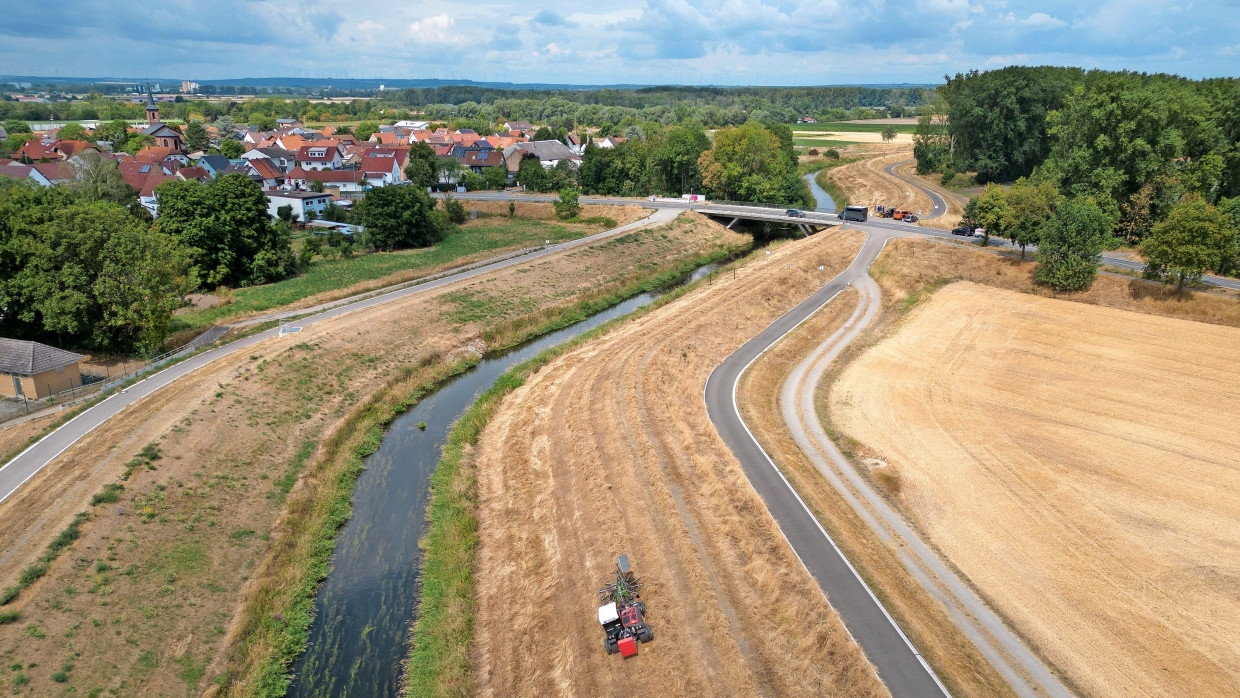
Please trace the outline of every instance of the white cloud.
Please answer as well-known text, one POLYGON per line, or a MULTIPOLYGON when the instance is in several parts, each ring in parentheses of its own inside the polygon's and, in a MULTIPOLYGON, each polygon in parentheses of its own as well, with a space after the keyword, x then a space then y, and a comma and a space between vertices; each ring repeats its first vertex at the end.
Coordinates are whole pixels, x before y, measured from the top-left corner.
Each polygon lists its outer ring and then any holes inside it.
POLYGON ((1037 29, 1055 29, 1067 26, 1067 22, 1042 12, 1035 12, 1020 22, 1021 25, 1037 29))
POLYGON ((415 41, 419 42, 450 46, 463 46, 469 43, 471 38, 462 33, 455 31, 455 19, 447 14, 441 14, 413 22, 409 26, 409 33, 415 41))

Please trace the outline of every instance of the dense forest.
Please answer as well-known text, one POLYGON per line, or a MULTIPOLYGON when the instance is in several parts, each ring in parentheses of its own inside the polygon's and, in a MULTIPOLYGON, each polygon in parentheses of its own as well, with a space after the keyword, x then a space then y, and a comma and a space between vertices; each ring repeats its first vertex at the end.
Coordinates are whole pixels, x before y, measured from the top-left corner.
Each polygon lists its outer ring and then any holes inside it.
MULTIPOLYGON (((945 121, 924 115, 914 139, 919 172, 943 172, 945 182, 956 172, 975 172, 979 183, 1010 183, 1009 187, 991 186, 970 204, 967 217, 1022 246, 1041 244, 1040 259, 1057 258, 1056 245, 1076 248, 1075 258, 1093 258, 1105 246, 1138 246, 1148 263, 1147 276, 1183 285, 1207 272, 1234 273, 1240 263, 1240 79, 1191 80, 1169 75, 1043 67, 1009 67, 1000 70, 957 74, 939 89, 938 108, 945 111, 945 121)), ((1054 286, 1066 289, 1083 287, 1085 277, 1070 274, 1054 286)))

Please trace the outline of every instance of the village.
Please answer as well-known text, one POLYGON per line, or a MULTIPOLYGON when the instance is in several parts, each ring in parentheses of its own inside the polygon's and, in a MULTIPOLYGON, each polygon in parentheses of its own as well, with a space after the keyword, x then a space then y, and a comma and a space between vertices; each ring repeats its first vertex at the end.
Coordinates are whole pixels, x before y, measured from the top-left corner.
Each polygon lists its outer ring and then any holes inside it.
MULTIPOLYGON (((149 143, 133 155, 114 149, 109 141, 59 137, 59 126, 38 131, 8 158, 0 158, 0 177, 29 180, 46 187, 71 183, 88 158, 97 157, 115 161, 125 182, 137 192, 140 204, 156 218, 160 212, 156 188, 167 180, 207 182, 227 174, 239 173, 262 185, 273 219, 281 207, 290 207, 295 222, 307 223, 321 219, 330 204, 346 210, 372 188, 412 184, 406 171, 412 147, 421 143, 433 151, 436 162, 434 181, 439 188, 464 191, 468 174, 483 176, 488 189, 515 185, 522 160, 535 157, 544 169, 580 168, 587 141, 575 133, 566 133, 563 140, 534 140, 539 128, 526 121, 505 121, 494 133, 483 135, 471 129, 433 128, 429 121, 402 120, 380 128, 361 141, 348 129, 333 125, 311 128, 297 118, 279 118, 273 131, 242 125, 223 133, 217 125, 205 125, 208 148, 190 151, 185 125, 161 122, 159 102, 147 86, 145 125, 129 126, 129 132, 149 143)), ((609 136, 593 144, 611 150, 625 139, 609 136)), ((86 125, 91 136, 100 124, 86 125)))

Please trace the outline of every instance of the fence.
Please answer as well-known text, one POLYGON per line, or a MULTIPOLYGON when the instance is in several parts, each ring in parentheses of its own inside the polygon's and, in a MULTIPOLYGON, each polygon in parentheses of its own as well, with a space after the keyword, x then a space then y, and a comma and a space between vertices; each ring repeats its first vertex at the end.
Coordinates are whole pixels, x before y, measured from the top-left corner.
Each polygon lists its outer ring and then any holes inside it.
POLYGON ((83 381, 81 385, 38 399, 23 399, 22 409, 11 409, 0 415, 0 423, 42 410, 55 405, 72 403, 115 387, 145 372, 162 365, 177 357, 194 351, 215 341, 232 329, 231 324, 212 327, 184 345, 147 360, 138 362, 134 366, 128 363, 122 364, 121 372, 117 375, 113 375, 109 372, 104 376, 93 375, 83 376, 83 381))

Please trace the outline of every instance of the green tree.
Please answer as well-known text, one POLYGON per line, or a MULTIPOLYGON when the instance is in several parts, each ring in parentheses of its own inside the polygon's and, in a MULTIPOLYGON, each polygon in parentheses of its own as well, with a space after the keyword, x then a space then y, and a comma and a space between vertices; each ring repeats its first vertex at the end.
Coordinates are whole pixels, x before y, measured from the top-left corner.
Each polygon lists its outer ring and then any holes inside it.
POLYGON ((373 134, 379 130, 379 124, 372 121, 363 121, 357 125, 354 129, 353 135, 357 141, 362 142, 368 141, 373 134))
POLYGON ((142 134, 131 134, 126 140, 123 151, 131 155, 135 155, 144 148, 155 143, 153 136, 142 134))
POLYGON ((226 157, 233 159, 241 157, 245 151, 243 144, 240 142, 231 138, 227 138, 221 137, 220 152, 226 157))
POLYGON ((425 190, 409 186, 396 187, 381 187, 370 190, 361 204, 361 221, 365 228, 371 244, 379 249, 386 250, 407 247, 424 247, 432 245, 442 239, 445 231, 438 217, 432 215, 434 204, 425 190))
POLYGON ((888 126, 881 131, 881 137, 884 142, 888 142, 892 141, 897 137, 897 133, 894 127, 888 126))
POLYGON ((59 129, 56 138, 63 140, 76 140, 91 141, 90 135, 84 127, 76 123, 69 123, 59 129))
POLYGON ((123 179, 116 161, 104 157, 98 152, 88 150, 75 159, 73 166, 76 176, 70 187, 83 201, 107 201, 121 205, 132 211, 138 208, 138 193, 123 179))
POLYGON ((982 194, 970 200, 966 208, 964 217, 985 229, 981 242, 983 246, 988 245, 990 236, 1007 237, 1014 221, 1012 208, 1008 201, 1005 190, 997 185, 989 183, 982 194))
POLYGON ((118 119, 109 122, 100 124, 96 129, 94 136, 96 140, 105 141, 111 143, 114 152, 120 152, 124 150, 126 143, 130 136, 128 129, 128 122, 118 119))
MULTIPOLYGON (((0 295, 5 298, 7 314, 39 332, 54 335, 62 342, 109 350, 155 352, 163 341, 172 311, 180 305, 182 296, 196 286, 185 250, 169 237, 152 231, 147 225, 116 204, 105 202, 80 203, 60 197, 38 215, 42 220, 14 236, 7 247, 21 267, 19 271, 0 283, 0 295)), ((31 218, 22 223, 36 223, 31 218)))
POLYGON ((1182 292, 1186 281, 1199 281, 1206 270, 1216 269, 1233 253, 1237 232, 1227 214, 1196 196, 1190 196, 1172 208, 1166 219, 1154 226, 1147 237, 1141 242, 1140 250, 1147 263, 1146 272, 1148 276, 1176 284, 1178 291, 1182 292))
POLYGON ((1115 231, 1116 235, 1131 244, 1138 243, 1148 234, 1154 223, 1154 216, 1152 208, 1155 195, 1155 186, 1151 183, 1147 183, 1130 196, 1120 209, 1120 216, 1115 231))
POLYGON ((3 122, 5 131, 10 134, 31 133, 32 130, 27 122, 15 119, 8 119, 3 122))
POLYGON ((324 192, 324 182, 321 180, 314 180, 309 183, 309 188, 311 192, 320 193, 324 192))
POLYGON ((698 163, 702 153, 711 147, 710 140, 701 124, 694 122, 686 122, 670 127, 650 154, 651 164, 656 173, 662 188, 677 195, 695 191, 701 184, 701 174, 698 168, 698 163))
POLYGON ((185 126, 185 144, 187 151, 191 152, 204 151, 209 147, 209 139, 205 128, 201 121, 196 120, 192 120, 185 126))
POLYGON ((559 191, 559 195, 556 201, 552 202, 557 215, 561 219, 569 219, 578 215, 579 209, 579 193, 574 187, 565 187, 559 191))
POLYGON ((521 159, 517 173, 518 182, 533 191, 547 191, 552 188, 549 184, 550 180, 547 171, 542 165, 538 158, 533 156, 528 156, 521 159))
POLYGON ((314 257, 321 254, 324 242, 323 238, 316 235, 310 235, 303 241, 303 245, 298 260, 299 264, 302 268, 309 266, 314 257))
POLYGON ((972 71, 949 78, 939 91, 948 106, 947 128, 951 142, 951 158, 957 171, 977 171, 979 182, 1010 181, 1030 174, 1047 156, 1050 146, 1046 116, 1050 111, 1060 108, 1068 94, 1081 79, 1082 72, 1076 68, 1030 67, 1014 66, 982 73, 972 71))
POLYGON ((283 278, 293 271, 294 262, 289 235, 275 226, 267 212, 267 199, 259 184, 238 173, 232 173, 205 184, 194 181, 166 181, 156 189, 160 215, 157 224, 161 231, 172 235, 189 248, 197 275, 208 285, 249 285, 265 283, 283 278))
POLYGON ((1114 222, 1091 198, 1077 197, 1062 201, 1043 229, 1036 257, 1039 264, 1034 273, 1035 281, 1061 292, 1088 290, 1096 276, 1105 240, 1114 222))
POLYGON ((1020 247, 1023 260, 1027 245, 1037 245, 1043 228, 1054 213, 1061 196, 1052 182, 1031 183, 1023 177, 1005 192, 1005 198, 1011 214, 1006 224, 1005 234, 1012 242, 1020 247))
POLYGON ((791 152, 779 135, 758 122, 748 122, 741 126, 723 128, 716 133, 713 148, 702 153, 699 162, 705 192, 715 198, 760 202, 807 205, 809 201, 808 188, 796 173, 795 153, 791 152))
POLYGON ((507 171, 505 167, 501 166, 484 167, 482 173, 486 188, 494 190, 501 190, 507 185, 507 171))
POLYGON ((408 161, 404 171, 406 179, 414 186, 424 189, 434 186, 436 174, 436 158, 434 148, 424 143, 415 143, 410 148, 408 161))

